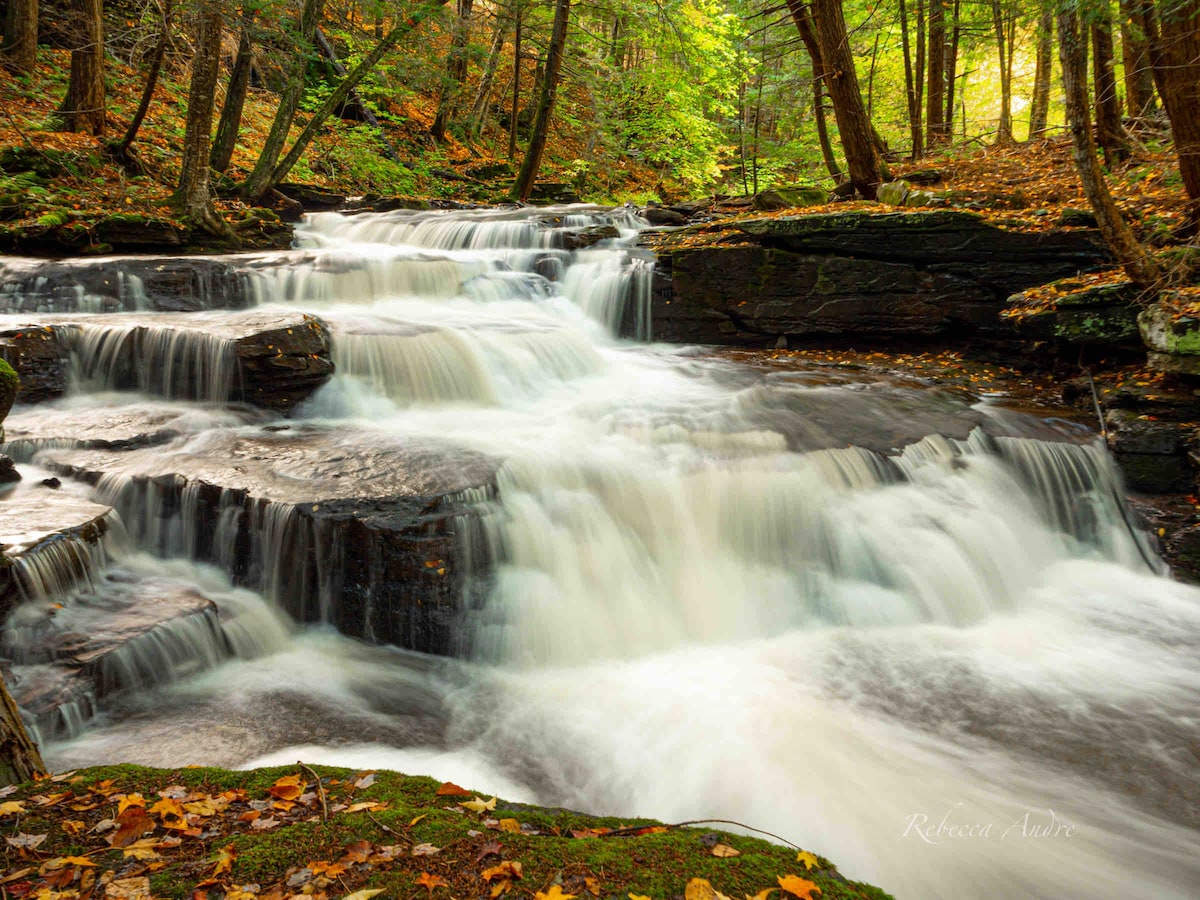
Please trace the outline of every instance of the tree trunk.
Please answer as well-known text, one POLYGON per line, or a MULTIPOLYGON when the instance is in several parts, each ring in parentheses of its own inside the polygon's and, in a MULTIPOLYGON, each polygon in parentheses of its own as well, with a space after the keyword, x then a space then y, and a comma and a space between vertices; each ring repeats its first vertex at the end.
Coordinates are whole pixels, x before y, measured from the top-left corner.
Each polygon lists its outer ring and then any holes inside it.
POLYGON ((992 0, 991 7, 994 36, 997 44, 1001 90, 1001 106, 995 144, 1002 145, 1012 143, 1013 139, 1011 112, 1011 56, 1007 22, 1000 0, 992 0))
POLYGON ((844 176, 836 159, 829 134, 825 110, 823 84, 820 78, 813 78, 813 109, 819 144, 827 170, 836 183, 840 183, 844 176))
MULTIPOLYGON (((954 110, 956 99, 957 64, 961 33, 960 0, 954 0, 952 11, 952 25, 945 55, 945 105, 944 130, 948 140, 952 137, 953 133, 954 110)), ((1011 59, 1008 67, 1011 74, 1011 59)))
POLYGON ((3 40, 0 44, 0 64, 16 75, 24 75, 32 72, 36 63, 36 58, 38 31, 38 0, 8 0, 3 32, 3 40))
POLYGON ((907 0, 899 0, 899 17, 905 77, 905 83, 911 147, 910 158, 915 160, 923 154, 922 118, 915 85, 909 26, 907 12, 907 0))
POLYGON ((443 5, 447 0, 434 0, 411 11, 406 19, 402 19, 347 75, 312 115, 287 154, 278 164, 268 178, 264 191, 272 188, 284 179, 298 161, 329 116, 343 105, 357 86, 400 41, 443 5))
POLYGON ((152 56, 149 70, 138 107, 120 142, 112 151, 113 157, 126 165, 131 162, 130 151, 150 106, 159 77, 167 44, 170 38, 170 29, 173 10, 173 0, 166 0, 161 9, 160 31, 152 56))
MULTIPOLYGON (((398 153, 388 138, 379 119, 357 91, 353 89, 349 93, 347 100, 342 109, 344 114, 347 107, 357 112, 370 127, 374 128, 380 141, 383 145, 384 155, 393 162, 404 165, 398 153)), ((332 65, 339 78, 345 78, 348 73, 344 66, 338 58, 334 47, 324 34, 319 26, 315 32, 315 37, 321 53, 332 65)))
POLYGON ((1116 206, 1101 172, 1092 136, 1088 102, 1086 56, 1086 31, 1081 27, 1078 13, 1074 7, 1060 6, 1057 15, 1060 61, 1062 72, 1068 128, 1072 139, 1073 157, 1086 195, 1095 214, 1101 232, 1131 279, 1141 287, 1151 288, 1161 280, 1161 271, 1155 261, 1137 241, 1116 206))
POLYGON ((514 0, 516 6, 514 30, 514 45, 512 91, 509 125, 509 134, 508 157, 510 161, 515 159, 517 146, 520 91, 520 67, 522 36, 522 26, 523 8, 520 0, 514 0))
POLYGON ((944 0, 929 0, 928 19, 928 84, 926 108, 927 146, 931 148, 943 144, 948 136, 944 127, 945 98, 944 89, 945 59, 945 43, 944 0))
POLYGON ((1155 91, 1145 18, 1141 8, 1142 4, 1131 0, 1120 0, 1120 11, 1122 51, 1127 112, 1131 118, 1138 119, 1151 114, 1155 107, 1155 91))
POLYGON ((1155 81, 1171 124, 1182 179, 1189 201, 1189 217, 1192 229, 1200 227, 1200 0, 1179 0, 1173 3, 1161 3, 1161 14, 1156 15, 1148 2, 1144 4, 1155 81))
POLYGON ((531 193, 540 164, 547 137, 558 85, 569 20, 570 0, 556 0, 553 30, 547 57, 546 68, 531 137, 522 166, 512 189, 512 196, 524 202, 531 193))
POLYGON ((506 35, 506 20, 498 14, 492 37, 490 51, 473 102, 467 125, 467 135, 477 138, 482 135, 488 116, 489 102, 506 35))
POLYGON ((227 229, 213 208, 209 189, 210 169, 211 131, 219 67, 222 21, 222 0, 200 0, 198 10, 197 37, 187 104, 187 115, 179 185, 173 197, 173 203, 185 222, 214 234, 221 234, 227 229))
POLYGON ((430 128, 430 134, 439 142, 445 139, 445 130, 456 109, 460 92, 467 73, 470 28, 473 0, 457 0, 457 16, 454 23, 452 40, 446 63, 446 77, 440 94, 438 106, 434 121, 430 128))
POLYGON ((1035 78, 1030 110, 1029 138, 1044 136, 1047 128, 1050 96, 1053 51, 1054 15, 1049 0, 1043 0, 1043 4, 1039 12, 1035 78))
POLYGON ((790 14, 809 55, 813 73, 813 102, 814 118, 823 158, 827 169, 836 182, 840 182, 843 176, 835 157, 829 135, 824 103, 822 97, 827 76, 810 10, 801 0, 787 0, 790 14))
POLYGON ((0 677, 0 787, 32 780, 36 776, 44 776, 47 772, 37 747, 28 735, 18 709, 9 692, 2 677, 0 677))
POLYGON ((877 186, 882 180, 870 122, 864 108, 849 44, 841 3, 836 0, 813 0, 811 9, 822 62, 829 75, 827 86, 833 105, 851 182, 858 193, 865 198, 874 200, 877 186))
POLYGON ((70 74, 67 93, 58 111, 65 131, 85 133, 100 137, 104 135, 106 108, 104 74, 104 45, 102 11, 102 0, 72 0, 73 22, 70 74))
POLYGON ((243 196, 255 200, 263 195, 278 182, 272 179, 272 173, 285 144, 300 101, 303 96, 308 65, 312 54, 314 34, 323 12, 324 0, 304 0, 299 23, 299 42, 287 71, 287 77, 272 124, 254 168, 242 187, 243 196))
POLYGON ((210 160, 212 169, 223 174, 229 167, 240 129, 240 124, 248 89, 254 56, 250 38, 250 29, 255 11, 248 5, 243 7, 238 47, 215 136, 210 160))
POLYGON ((1106 166, 1111 170, 1129 157, 1129 147, 1121 122, 1121 115, 1114 68, 1114 56, 1111 19, 1107 16, 1100 20, 1093 20, 1091 31, 1093 50, 1093 91, 1096 114, 1097 143, 1103 152, 1106 166))

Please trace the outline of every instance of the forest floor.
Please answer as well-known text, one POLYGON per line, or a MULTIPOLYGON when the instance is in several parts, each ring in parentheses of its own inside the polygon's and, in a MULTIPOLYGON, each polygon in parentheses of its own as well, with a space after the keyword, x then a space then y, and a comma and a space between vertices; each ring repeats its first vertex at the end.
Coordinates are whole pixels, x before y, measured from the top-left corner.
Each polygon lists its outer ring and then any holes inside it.
POLYGON ((767 900, 888 900, 879 889, 846 880, 827 859, 756 838, 641 820, 601 819, 563 810, 508 803, 425 777, 300 765, 236 772, 194 767, 171 771, 122 766, 87 769, 0 790, 0 822, 7 833, 0 887, 5 897, 36 900, 187 898, 191 900, 380 899, 424 897, 516 897, 552 900, 607 898, 713 900, 767 900))

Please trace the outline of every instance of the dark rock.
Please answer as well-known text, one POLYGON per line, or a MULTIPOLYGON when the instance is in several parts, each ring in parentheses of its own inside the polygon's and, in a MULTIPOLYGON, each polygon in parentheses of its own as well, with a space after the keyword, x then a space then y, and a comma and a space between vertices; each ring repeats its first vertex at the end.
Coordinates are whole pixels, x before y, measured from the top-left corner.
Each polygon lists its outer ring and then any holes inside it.
POLYGON ((482 181, 489 181, 502 178, 511 178, 516 174, 508 162, 500 162, 482 163, 467 167, 463 172, 467 176, 482 181))
POLYGON ((327 211, 341 208, 348 199, 346 195, 316 186, 287 182, 277 185, 277 190, 285 196, 301 204, 306 210, 315 211, 327 211))
POLYGON ((710 199, 698 199, 700 200, 687 201, 670 205, 666 208, 688 218, 695 216, 700 213, 710 210, 714 206, 714 201, 710 199))
POLYGON ((0 485, 14 484, 22 480, 22 476, 17 469, 13 459, 6 455, 0 455, 0 485))
POLYGON ((55 490, 59 489, 61 486, 61 480, 55 476, 40 480, 41 485, 50 489, 55 490))
POLYGON ((941 171, 936 169, 923 169, 910 172, 904 175, 904 179, 913 184, 923 186, 931 186, 939 184, 943 181, 943 175, 941 171))
POLYGON ((684 215, 669 208, 647 207, 641 211, 641 215, 653 226, 677 226, 687 224, 687 219, 684 215))
POLYGON ((1079 228, 1096 228, 1098 224, 1094 213, 1089 210, 1084 210, 1069 208, 1064 208, 1057 219, 1057 224, 1064 227, 1079 228))
POLYGON ((1186 442, 1190 435, 1179 423, 1157 421, 1123 409, 1110 409, 1105 418, 1108 434, 1108 445, 1125 477, 1128 488, 1134 492, 1157 494, 1190 492, 1194 489, 1195 477, 1186 453, 1186 442))
POLYGON ((835 186, 830 193, 831 197, 836 200, 848 200, 854 198, 856 191, 852 182, 844 181, 835 186))
POLYGON ((117 213, 104 217, 94 224, 93 229, 98 240, 113 247, 128 251, 169 251, 178 249, 183 245, 188 235, 188 230, 179 223, 168 219, 149 217, 138 214, 117 213))
POLYGON ((913 213, 843 213, 742 220, 727 226, 698 226, 668 234, 648 235, 642 241, 659 256, 651 310, 655 339, 720 344, 760 344, 784 335, 844 334, 865 337, 974 335, 1016 336, 1011 325, 999 317, 1011 293, 1109 262, 1108 252, 1096 235, 1085 232, 1026 233, 1002 230, 971 214, 947 210, 913 213))
MULTIPOLYGON (((1140 348, 1141 340, 1138 334, 1139 290, 1128 281, 1099 285, 1086 285, 1073 277, 1052 283, 1055 290, 1055 309, 1029 316, 1017 322, 1018 331, 1032 339, 1051 339, 1067 347, 1081 346, 1102 348, 1108 350, 1140 348)), ((1020 302, 1021 294, 1009 300, 1020 302)))
POLYGON ((528 198, 529 203, 581 203, 581 198, 576 190, 566 183, 540 182, 534 185, 528 198))
POLYGON ((791 205, 781 194, 775 191, 768 190, 760 192, 753 196, 751 205, 753 209, 761 211, 776 211, 789 208, 791 205))
POLYGON ((563 248, 569 250, 581 249, 592 246, 601 241, 619 237, 621 232, 613 225, 594 225, 582 229, 563 231, 563 248))
POLYGON ((68 359, 67 348, 60 335, 50 327, 24 326, 0 331, 0 355, 16 372, 20 381, 17 399, 22 403, 35 403, 60 397, 65 393, 67 385, 68 359))

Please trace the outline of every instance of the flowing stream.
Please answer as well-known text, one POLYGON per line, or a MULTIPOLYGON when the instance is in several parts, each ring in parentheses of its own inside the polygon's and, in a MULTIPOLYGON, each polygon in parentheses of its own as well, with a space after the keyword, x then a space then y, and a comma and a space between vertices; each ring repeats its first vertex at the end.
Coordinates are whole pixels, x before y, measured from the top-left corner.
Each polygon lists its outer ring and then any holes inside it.
MULTIPOLYGON (((474 498, 479 515, 463 521, 462 546, 478 569, 455 660, 365 644, 320 626, 295 626, 263 595, 234 586, 220 567, 160 555, 173 543, 148 536, 111 482, 62 488, 117 507, 101 559, 73 562, 79 573, 31 572, 42 597, 89 596, 61 613, 73 630, 93 629, 119 586, 153 578, 211 599, 221 614, 197 612, 111 677, 128 687, 46 749, 56 768, 114 761, 235 765, 310 761, 428 773, 510 798, 623 816, 732 819, 782 835, 902 898, 1194 897, 1200 881, 1200 591, 1171 581, 1130 519, 1109 457, 1084 430, 923 386, 837 372, 763 370, 615 334, 647 337, 651 263, 630 246, 640 221, 628 211, 570 210, 309 216, 298 232, 298 248, 255 274, 258 312, 306 310, 330 324, 337 375, 297 411, 302 422, 381 442, 432 438, 499 461, 496 489, 474 498), (562 250, 565 230, 615 224, 623 236, 580 251, 562 250), (176 680, 155 687, 151 673, 174 665, 176 680), (120 573, 98 589, 96 572, 120 573)), ((46 407, 61 415, 114 415, 131 408, 174 416, 180 434, 162 453, 204 453, 220 433, 273 427, 217 405, 105 392, 104 360, 115 345, 80 337, 76 351, 91 361, 72 396, 46 407)), ((206 352, 202 328, 187 349, 218 399, 229 381, 220 346, 206 352)), ((38 621, 17 611, 7 627, 4 654, 12 655, 38 621)))

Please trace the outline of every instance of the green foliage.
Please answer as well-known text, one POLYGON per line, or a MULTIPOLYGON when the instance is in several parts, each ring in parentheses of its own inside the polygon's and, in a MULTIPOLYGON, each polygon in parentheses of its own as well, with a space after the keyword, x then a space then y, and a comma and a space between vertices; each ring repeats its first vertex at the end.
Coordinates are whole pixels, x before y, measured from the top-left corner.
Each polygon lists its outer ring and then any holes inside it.
POLYGON ((38 217, 36 221, 36 225, 47 227, 56 227, 64 225, 70 220, 71 216, 66 210, 59 209, 55 209, 47 212, 38 217))
POLYGON ((0 357, 0 423, 6 418, 14 403, 20 386, 20 381, 16 372, 6 360, 0 357))
POLYGON ((340 184, 360 190, 395 195, 411 194, 417 191, 417 177, 414 171, 389 160, 383 153, 383 145, 377 129, 364 125, 339 125, 336 140, 325 142, 323 150, 310 149, 309 153, 293 170, 293 177, 300 181, 311 180, 316 173, 336 180, 340 184))

